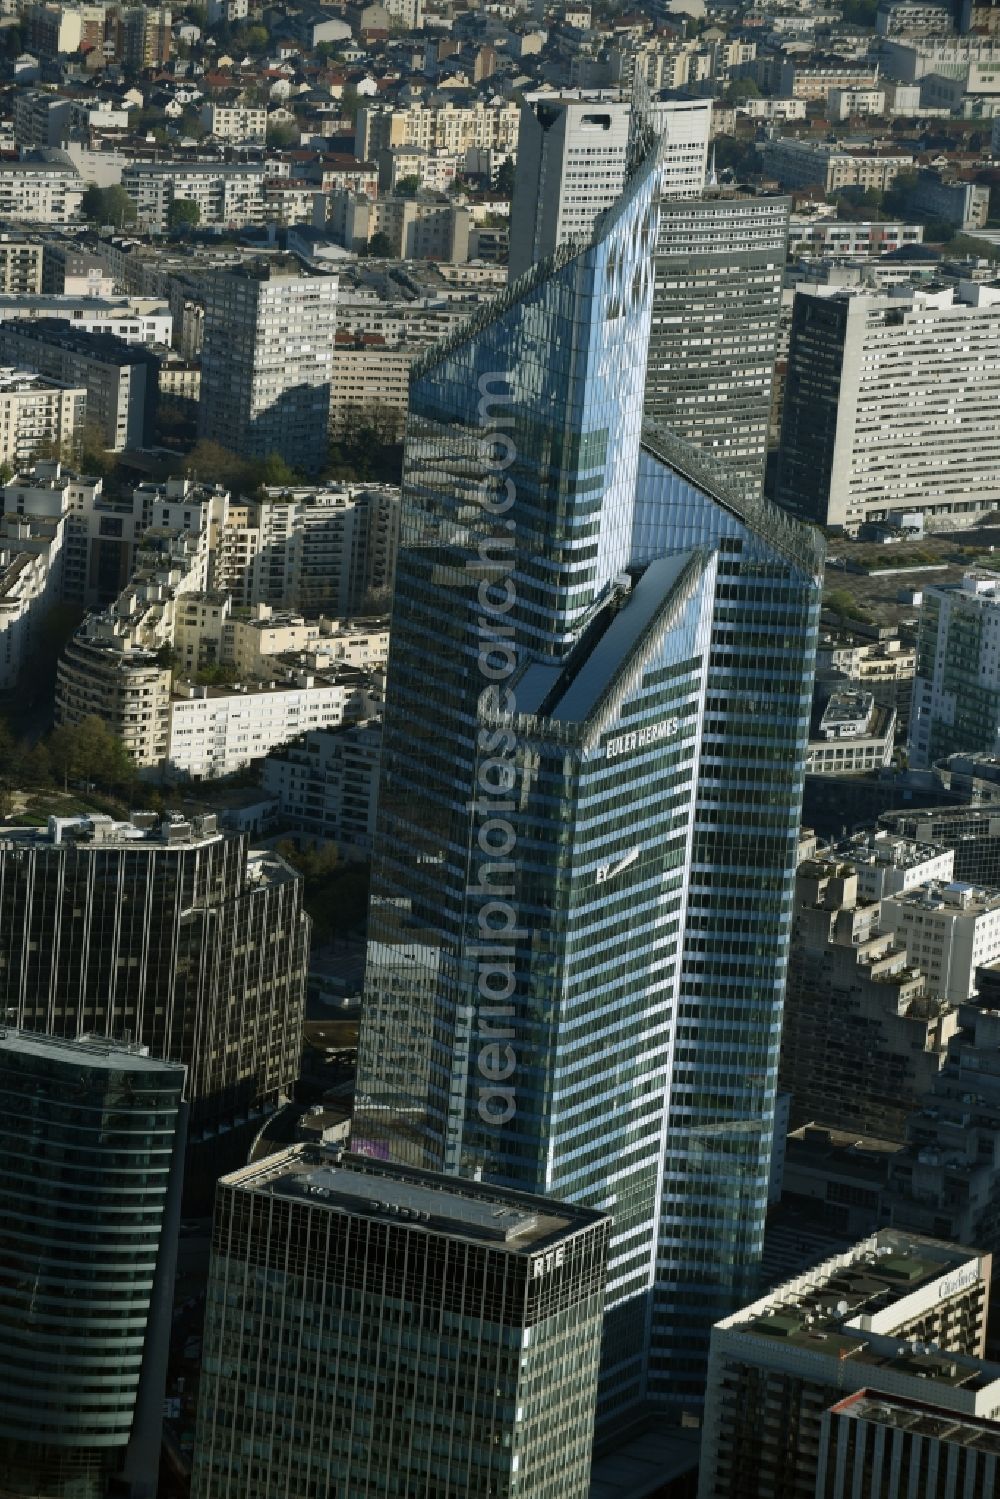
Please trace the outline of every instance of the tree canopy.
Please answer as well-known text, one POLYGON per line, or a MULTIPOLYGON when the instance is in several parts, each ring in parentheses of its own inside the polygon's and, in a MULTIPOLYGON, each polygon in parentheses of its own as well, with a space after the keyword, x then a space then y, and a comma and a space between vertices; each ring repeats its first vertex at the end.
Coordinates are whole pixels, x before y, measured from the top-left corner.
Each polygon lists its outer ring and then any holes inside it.
POLYGON ((118 228, 135 221, 137 209, 134 201, 120 185, 103 188, 91 183, 83 194, 81 202, 81 213, 91 222, 99 224, 111 224, 118 228))

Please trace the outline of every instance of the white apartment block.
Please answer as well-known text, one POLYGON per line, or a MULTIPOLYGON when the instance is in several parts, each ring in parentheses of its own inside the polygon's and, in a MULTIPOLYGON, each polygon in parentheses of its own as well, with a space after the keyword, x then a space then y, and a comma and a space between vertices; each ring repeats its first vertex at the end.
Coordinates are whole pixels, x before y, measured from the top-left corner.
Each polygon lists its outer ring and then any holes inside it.
POLYGON ((86 420, 87 394, 85 387, 64 386, 28 370, 8 367, 0 369, 0 464, 7 464, 14 471, 27 466, 38 456, 49 457, 54 449, 70 455, 82 440, 86 420))
POLYGON ((213 587, 231 594, 240 605, 266 604, 339 618, 351 617, 364 610, 369 599, 387 599, 391 591, 399 531, 400 495, 397 487, 357 483, 266 489, 262 497, 230 503, 215 565, 213 587))
POLYGON ((882 830, 875 833, 863 833, 836 846, 836 858, 850 863, 856 873, 858 895, 864 902, 877 902, 889 896, 905 892, 932 882, 950 884, 954 878, 955 850, 917 843, 882 830))
POLYGON ((131 297, 102 298, 93 296, 25 294, 0 294, 0 323, 12 320, 32 320, 42 318, 56 318, 70 321, 75 331, 111 334, 128 344, 169 344, 172 338, 173 318, 168 305, 158 299, 131 297))
POLYGON ((788 249, 790 255, 841 256, 852 258, 866 258, 886 254, 903 247, 923 243, 923 224, 905 224, 897 222, 852 222, 838 219, 805 217, 793 214, 790 219, 788 249))
POLYGON ((356 130, 357 140, 356 153, 360 161, 375 161, 382 150, 394 146, 418 146, 427 150, 442 149, 463 155, 471 147, 494 149, 511 156, 517 148, 519 111, 515 103, 489 104, 479 102, 468 107, 451 104, 431 105, 416 103, 406 108, 363 102, 358 112, 356 130))
POLYGON ((882 899, 882 929, 894 931, 905 945, 912 960, 926 973, 929 993, 955 1004, 968 999, 976 990, 976 967, 1000 962, 1000 891, 979 889, 967 883, 953 882, 945 884, 927 883, 882 899))
POLYGON ((198 433, 248 457, 265 457, 274 452, 299 469, 315 471, 326 462, 336 323, 337 277, 327 275, 305 276, 295 260, 250 264, 205 278, 206 300, 198 433))
POLYGON ((709 141, 712 133, 712 103, 711 99, 682 99, 653 100, 650 106, 650 116, 662 137, 661 154, 661 168, 658 189, 662 199, 694 198, 703 193, 707 182, 709 141))
POLYGON ((938 528, 967 525, 1000 503, 1000 426, 996 418, 1000 393, 1000 288, 962 281, 956 290, 921 291, 905 285, 877 295, 826 288, 800 288, 794 301, 776 494, 780 503, 821 524, 852 530, 868 520, 883 520, 897 512, 918 512, 938 528), (830 420, 817 421, 817 412, 828 412, 830 420))
POLYGON ((370 717, 378 705, 371 694, 369 680, 363 673, 347 668, 331 677, 302 673, 295 682, 273 682, 257 689, 245 683, 236 688, 215 688, 192 684, 180 686, 171 703, 166 773, 180 778, 204 779, 228 775, 265 756, 276 747, 315 729, 338 727, 346 721, 370 717))
POLYGON ((122 186, 136 204, 138 226, 152 233, 166 232, 171 203, 181 200, 193 202, 199 207, 201 225, 239 228, 264 222, 264 169, 263 165, 204 162, 176 163, 150 163, 136 162, 124 168, 122 186))
POLYGON ((233 104, 206 103, 201 110, 200 117, 201 123, 210 135, 218 139, 245 144, 265 144, 267 129, 267 111, 264 107, 252 106, 241 103, 233 104))
POLYGON ((827 99, 826 116, 831 121, 842 122, 853 117, 873 116, 878 117, 885 115, 887 108, 887 98, 885 89, 843 89, 837 88, 831 90, 827 99))
POLYGON ((81 177, 68 157, 57 151, 45 151, 15 162, 0 161, 0 222, 7 224, 16 222, 47 225, 72 223, 78 221, 84 186, 81 177))

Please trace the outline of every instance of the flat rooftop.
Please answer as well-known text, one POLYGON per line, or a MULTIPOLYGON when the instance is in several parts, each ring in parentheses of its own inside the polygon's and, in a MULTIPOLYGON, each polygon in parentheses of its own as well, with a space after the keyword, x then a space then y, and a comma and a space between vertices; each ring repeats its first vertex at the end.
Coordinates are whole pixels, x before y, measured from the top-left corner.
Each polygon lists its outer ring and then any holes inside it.
POLYGON ((579 1230, 601 1222, 602 1214, 551 1200, 396 1165, 330 1148, 296 1147, 224 1178, 227 1184, 269 1196, 306 1203, 359 1217, 385 1219, 422 1226, 425 1230, 488 1244, 515 1254, 531 1254, 579 1230))
POLYGON ((904 1431, 912 1436, 950 1443, 1000 1456, 1000 1422, 955 1416, 931 1405, 924 1406, 917 1403, 873 1393, 866 1390, 832 1407, 832 1413, 840 1417, 863 1420, 904 1431))
POLYGON ((0 1028, 0 1055, 18 1055, 61 1060, 69 1063, 76 1062, 91 1068, 114 1070, 126 1066, 131 1070, 139 1071, 160 1072, 165 1068, 175 1068, 180 1074, 185 1070, 181 1064, 150 1056, 147 1049, 134 1044, 102 1037, 67 1038, 43 1035, 24 1030, 0 1028))

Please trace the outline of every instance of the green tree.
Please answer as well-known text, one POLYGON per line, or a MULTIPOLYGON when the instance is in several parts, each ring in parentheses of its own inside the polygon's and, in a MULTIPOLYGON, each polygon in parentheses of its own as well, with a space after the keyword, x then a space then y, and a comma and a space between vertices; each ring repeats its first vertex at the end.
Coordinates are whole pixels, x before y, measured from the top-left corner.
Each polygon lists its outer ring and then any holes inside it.
POLYGON ((398 180, 394 189, 396 197, 413 198, 419 190, 421 185, 421 178, 414 173, 403 177, 398 180))
POLYGON ((269 33, 263 25, 254 25, 247 29, 241 40, 242 44, 251 52, 264 52, 269 44, 269 33))
POLYGON ((501 164, 498 170, 495 187, 497 191, 507 197, 513 197, 515 169, 513 160, 508 157, 501 164))
POLYGON ((353 127, 355 123, 360 103, 360 99, 356 88, 352 83, 344 86, 341 98, 341 112, 344 118, 348 120, 353 127))
POLYGON ((750 77, 736 79, 729 83, 724 93, 725 102, 731 105, 738 105, 749 99, 756 99, 761 97, 761 90, 757 83, 750 77))
POLYGON ((135 781, 136 769, 130 755, 98 716, 90 715, 77 724, 61 726, 53 731, 47 744, 54 772, 62 777, 65 787, 73 780, 93 782, 106 788, 123 788, 135 781))
POLYGON ((275 149, 287 149, 296 145, 299 139, 299 130, 289 122, 277 121, 267 125, 266 136, 266 143, 268 147, 275 149))
POLYGON ((367 256, 374 258, 390 258, 393 253, 393 246, 387 234, 383 231, 379 230, 372 235, 368 243, 367 256))
POLYGON ((127 192, 120 186, 102 188, 92 184, 86 188, 81 200, 81 211, 88 221, 99 224, 110 224, 118 228, 135 221, 136 215, 136 205, 127 192))
POLYGON ((200 207, 196 202, 185 199, 174 199, 169 208, 167 218, 168 228, 172 230, 186 230, 198 225, 200 221, 200 207))

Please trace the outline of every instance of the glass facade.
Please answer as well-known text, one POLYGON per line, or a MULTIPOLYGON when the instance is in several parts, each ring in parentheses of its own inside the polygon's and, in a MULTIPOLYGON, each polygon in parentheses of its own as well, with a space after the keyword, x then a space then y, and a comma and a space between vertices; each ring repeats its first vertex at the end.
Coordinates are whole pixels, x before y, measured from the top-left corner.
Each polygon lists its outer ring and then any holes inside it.
POLYGON ((607 1221, 594 1213, 445 1177, 297 1147, 223 1180, 218 1195, 209 1281, 192 1499, 272 1499, 278 1494, 331 1499, 448 1495, 450 1499, 587 1499, 595 1396, 599 1357, 607 1221))
POLYGON ((128 1465, 127 1447, 144 1447, 152 1467, 144 1476, 155 1482, 164 1379, 151 1397, 156 1429, 145 1444, 136 1430, 141 1378, 153 1376, 152 1345, 170 1330, 155 1327, 154 1292, 158 1274, 166 1280, 167 1307, 173 1276, 161 1269, 179 1214, 184 1068, 104 1043, 59 1041, 22 1032, 0 1035, 0 1361, 0 1495, 7 1499, 104 1499, 109 1475, 128 1465))
POLYGON ((714 466, 668 434, 643 436, 642 417, 656 231, 651 153, 590 245, 536 267, 497 308, 422 362, 411 389, 354 1137, 355 1149, 597 1207, 612 1215, 601 1410, 608 1417, 654 1395, 683 1395, 713 1318, 745 1289, 761 1250, 788 922, 816 628, 820 556, 804 527, 730 488, 714 466))
POLYGON ((36 1031, 69 1037, 95 1033, 136 1039, 156 1055, 186 1063, 192 1107, 191 1146, 206 1140, 214 1153, 219 1136, 274 1102, 298 1077, 308 951, 308 919, 301 906, 302 880, 275 854, 249 856, 246 836, 193 833, 191 825, 166 823, 143 829, 98 820, 65 826, 57 836, 13 829, 0 837, 0 1007, 11 1022, 36 1031))

